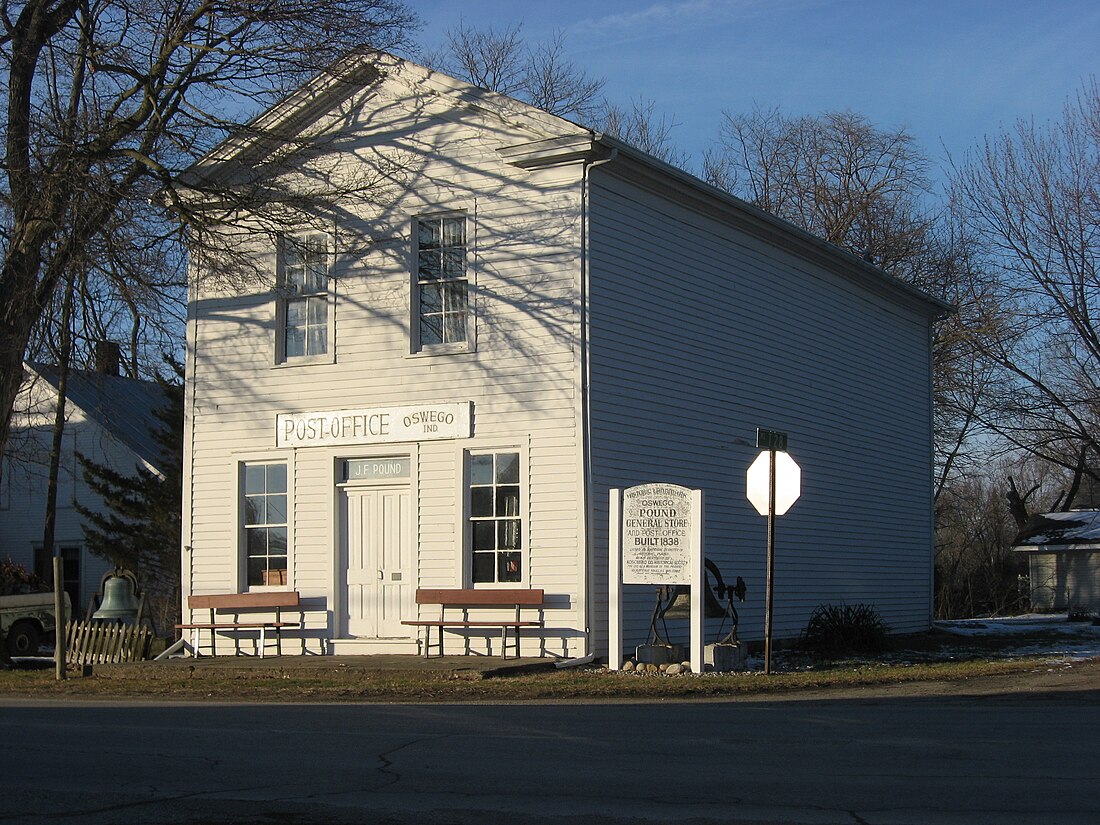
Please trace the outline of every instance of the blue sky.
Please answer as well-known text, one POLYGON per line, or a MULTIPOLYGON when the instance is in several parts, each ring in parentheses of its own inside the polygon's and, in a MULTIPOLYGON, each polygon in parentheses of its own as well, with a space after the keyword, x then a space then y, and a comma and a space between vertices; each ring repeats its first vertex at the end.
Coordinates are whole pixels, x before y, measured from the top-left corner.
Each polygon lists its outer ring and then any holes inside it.
POLYGON ((1066 100, 1100 70, 1100 2, 1075 0, 672 0, 661 2, 530 2, 413 0, 412 5, 427 23, 419 40, 429 48, 443 41, 446 30, 462 21, 474 27, 505 26, 522 21, 525 38, 537 42, 562 29, 569 56, 589 73, 606 80, 605 96, 623 105, 638 97, 655 99, 658 110, 676 118, 675 140, 699 165, 705 147, 717 137, 722 111, 747 112, 755 102, 767 109, 778 105, 788 116, 846 109, 864 114, 880 127, 906 127, 933 162, 942 163, 947 151, 958 157, 983 138, 1021 117, 1057 118, 1066 100))

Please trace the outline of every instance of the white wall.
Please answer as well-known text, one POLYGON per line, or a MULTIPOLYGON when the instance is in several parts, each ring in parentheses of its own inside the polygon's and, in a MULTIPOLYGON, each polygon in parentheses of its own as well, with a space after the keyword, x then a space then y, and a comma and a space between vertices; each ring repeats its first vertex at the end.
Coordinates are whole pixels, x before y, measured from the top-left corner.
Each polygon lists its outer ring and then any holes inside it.
MULTIPOLYGON (((21 392, 17 412, 14 416, 4 479, 5 494, 0 499, 0 556, 9 558, 34 572, 36 546, 42 546, 56 390, 45 381, 38 379, 26 383, 21 392)), ((74 604, 74 612, 82 613, 91 597, 98 589, 102 576, 112 568, 111 562, 84 550, 83 520, 73 505, 75 501, 91 509, 102 508, 102 500, 88 488, 82 478, 76 456, 77 451, 121 473, 133 473, 141 461, 134 452, 118 441, 80 410, 69 405, 59 470, 55 532, 56 546, 80 548, 80 604, 74 604)))
POLYGON ((1071 610, 1077 612, 1100 611, 1100 554, 1094 551, 1077 550, 1057 553, 1029 553, 1029 575, 1032 608, 1042 611, 1071 610))
MULTIPOLYGON (((594 169, 591 215, 591 289, 593 496, 598 512, 595 547, 606 547, 606 489, 662 480, 705 489, 707 512, 705 547, 729 580, 743 575, 750 590, 742 611, 742 638, 763 638, 766 524, 745 499, 745 471, 756 455, 755 429, 761 427, 789 432, 789 452, 802 467, 802 498, 777 522, 774 637, 797 637, 813 607, 822 602, 873 603, 895 632, 917 631, 929 626, 932 553, 929 324, 925 315, 750 232, 735 228, 716 202, 690 201, 674 185, 659 193, 647 187, 637 169, 615 162, 594 169)), ((632 588, 633 602, 627 613, 627 649, 643 641, 653 597, 649 588, 632 588)))
POLYGON ((560 608, 547 614, 556 638, 549 651, 573 654, 584 629, 578 578, 584 562, 580 525, 575 342, 574 338, 579 240, 579 165, 530 174, 502 163, 497 148, 537 136, 487 112, 440 97, 417 98, 402 79, 390 79, 379 94, 349 101, 330 125, 342 174, 350 178, 370 168, 377 151, 402 164, 402 186, 377 192, 381 206, 345 199, 335 211, 337 244, 335 352, 330 364, 274 365, 274 253, 263 249, 268 282, 237 290, 193 289, 188 383, 190 512, 186 525, 191 593, 236 592, 244 587, 238 557, 236 466, 242 460, 283 457, 293 461, 293 511, 290 585, 320 609, 309 621, 331 635, 339 571, 333 569, 337 543, 335 465, 340 458, 381 454, 378 447, 275 449, 275 417, 278 413, 389 406, 414 403, 474 401, 474 437, 468 440, 391 446, 390 453, 414 452, 419 585, 462 587, 462 449, 469 447, 516 446, 529 458, 527 586, 544 588, 560 608), (476 351, 449 355, 411 355, 409 342, 411 226, 415 215, 446 209, 464 209, 470 218, 476 351))

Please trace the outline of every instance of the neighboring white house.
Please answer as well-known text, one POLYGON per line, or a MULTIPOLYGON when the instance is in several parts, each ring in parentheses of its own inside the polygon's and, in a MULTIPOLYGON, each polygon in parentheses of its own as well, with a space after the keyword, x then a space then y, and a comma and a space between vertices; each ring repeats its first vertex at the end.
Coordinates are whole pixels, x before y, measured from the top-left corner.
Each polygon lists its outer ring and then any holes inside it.
MULTIPOLYGON (((705 550, 729 579, 741 574, 749 586, 741 637, 758 640, 763 634, 765 523, 744 497, 757 426, 786 431, 803 473, 803 497, 778 523, 775 637, 795 637, 819 602, 873 603, 896 632, 920 631, 930 624, 933 569, 931 323, 947 307, 857 258, 610 137, 397 58, 382 56, 302 89, 255 124, 289 140, 285 147, 241 141, 226 144, 197 167, 194 174, 229 179, 304 145, 300 182, 375 180, 373 204, 351 196, 274 242, 252 241, 266 284, 217 288, 194 270, 189 305, 184 514, 184 595, 296 588, 308 605, 306 637, 310 652, 418 652, 413 595, 417 587, 532 587, 547 591, 546 630, 524 632, 523 655, 577 656, 607 652, 607 504, 609 488, 663 480, 706 491, 705 550)), ((653 593, 629 587, 625 618, 628 646, 644 642, 653 593)), ((473 650, 496 652, 489 639, 473 634, 473 650)))
MULTIPOLYGON (((59 468, 55 536, 55 541, 64 559, 64 585, 76 615, 82 615, 104 574, 112 568, 111 562, 90 553, 84 546, 83 520, 73 504, 100 510, 103 501, 84 483, 77 459, 77 452, 122 474, 133 475, 139 465, 156 473, 161 450, 149 433, 158 423, 152 411, 165 406, 165 397, 158 384, 118 376, 117 350, 110 350, 97 371, 70 370, 67 385, 66 421, 59 468)), ((24 363, 24 378, 13 419, 0 487, 0 557, 8 557, 49 581, 53 578, 51 557, 42 551, 50 453, 58 394, 58 368, 24 363)))
POLYGON ((1100 614, 1100 511, 1089 509, 1047 513, 1032 517, 1016 539, 1014 550, 1025 554, 1028 561, 1031 608, 1041 611, 1068 611, 1072 613, 1100 614))

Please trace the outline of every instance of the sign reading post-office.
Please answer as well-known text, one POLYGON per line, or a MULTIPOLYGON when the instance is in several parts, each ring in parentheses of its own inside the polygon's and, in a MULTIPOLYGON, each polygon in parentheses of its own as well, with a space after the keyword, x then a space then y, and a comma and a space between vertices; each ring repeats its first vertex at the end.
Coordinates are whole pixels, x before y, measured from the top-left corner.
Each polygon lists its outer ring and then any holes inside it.
POLYGON ((694 672, 703 672, 703 492, 672 484, 654 483, 610 491, 609 592, 609 669, 618 670, 622 662, 622 585, 688 585, 691 589, 691 661, 694 672))

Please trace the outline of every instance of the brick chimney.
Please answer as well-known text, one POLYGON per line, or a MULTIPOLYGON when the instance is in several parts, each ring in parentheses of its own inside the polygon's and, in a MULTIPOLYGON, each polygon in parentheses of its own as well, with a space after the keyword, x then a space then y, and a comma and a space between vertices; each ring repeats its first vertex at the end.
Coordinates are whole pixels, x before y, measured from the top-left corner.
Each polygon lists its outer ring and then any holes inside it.
POLYGON ((100 340, 95 343, 94 352, 94 369, 97 374, 119 377, 120 369, 120 346, 117 342, 100 340))

